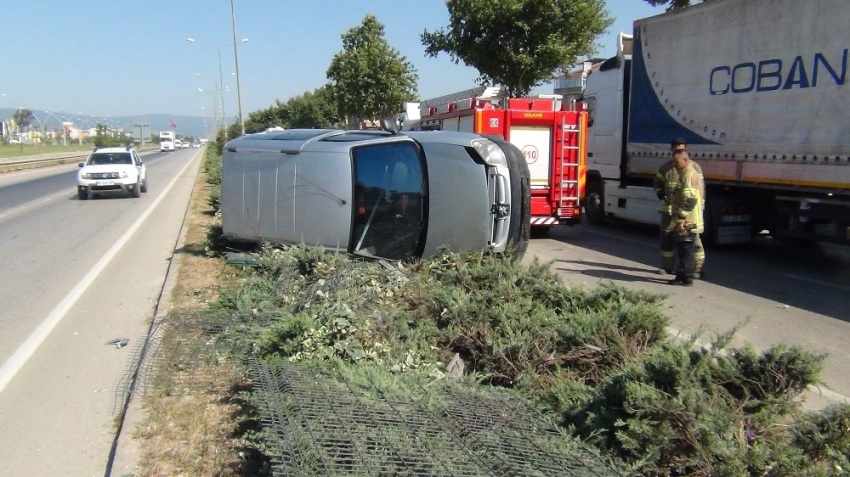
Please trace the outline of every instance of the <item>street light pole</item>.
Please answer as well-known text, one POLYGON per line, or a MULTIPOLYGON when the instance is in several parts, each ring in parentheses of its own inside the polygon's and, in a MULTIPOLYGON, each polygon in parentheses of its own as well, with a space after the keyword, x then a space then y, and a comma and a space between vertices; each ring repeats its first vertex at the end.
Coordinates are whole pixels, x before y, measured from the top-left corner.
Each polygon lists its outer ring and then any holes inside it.
POLYGON ((212 125, 213 129, 213 133, 209 139, 211 140, 215 140, 215 136, 217 132, 218 128, 218 113, 217 96, 217 92, 204 91, 203 88, 198 88, 198 91, 202 93, 211 94, 213 98, 213 123, 212 125))
POLYGON ((232 30, 235 65, 237 89, 238 109, 238 116, 241 134, 241 135, 245 136, 245 129, 242 108, 242 100, 240 78, 239 71, 238 54, 237 41, 236 28, 234 4, 233 0, 230 1, 231 7, 232 30))
POLYGON ((225 139, 227 139, 227 125, 225 109, 224 104, 224 92, 221 55, 221 50, 222 46, 218 46, 203 42, 198 41, 191 37, 186 40, 193 43, 196 43, 214 48, 217 50, 218 63, 219 69, 219 86, 221 97, 221 102, 223 126, 225 131, 225 139))
POLYGON ((224 88, 223 83, 222 65, 221 58, 221 47, 217 47, 218 56, 219 74, 220 80, 219 84, 221 99, 222 117, 225 134, 225 140, 228 139, 227 128, 227 124, 225 108, 224 88))

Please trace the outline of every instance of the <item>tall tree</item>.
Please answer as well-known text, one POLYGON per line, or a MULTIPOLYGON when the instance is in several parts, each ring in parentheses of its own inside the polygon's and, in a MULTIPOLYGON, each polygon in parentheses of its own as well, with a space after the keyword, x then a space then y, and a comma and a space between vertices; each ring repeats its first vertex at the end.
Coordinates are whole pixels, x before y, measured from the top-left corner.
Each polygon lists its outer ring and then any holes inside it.
POLYGON ((366 15, 359 26, 350 29, 342 35, 343 50, 335 55, 327 71, 328 84, 332 99, 337 106, 342 117, 357 119, 359 124, 364 119, 375 120, 394 115, 400 111, 403 102, 413 100, 416 96, 418 75, 413 65, 384 39, 384 26, 372 15, 366 15))
POLYGON ((22 131, 28 127, 32 122, 35 118, 34 113, 30 110, 25 108, 21 108, 14 111, 12 118, 19 129, 19 131, 22 131))
POLYGON ((575 64, 578 58, 595 53, 595 41, 612 23, 603 0, 447 0, 446 4, 450 15, 449 27, 432 32, 425 31, 420 37, 428 57, 436 57, 441 52, 448 53, 455 63, 461 62, 478 70, 480 84, 504 86, 512 96, 521 96, 575 64))
POLYGON ((648 3, 653 7, 658 6, 666 5, 668 11, 683 8, 688 6, 692 3, 694 3, 698 0, 643 0, 648 3))

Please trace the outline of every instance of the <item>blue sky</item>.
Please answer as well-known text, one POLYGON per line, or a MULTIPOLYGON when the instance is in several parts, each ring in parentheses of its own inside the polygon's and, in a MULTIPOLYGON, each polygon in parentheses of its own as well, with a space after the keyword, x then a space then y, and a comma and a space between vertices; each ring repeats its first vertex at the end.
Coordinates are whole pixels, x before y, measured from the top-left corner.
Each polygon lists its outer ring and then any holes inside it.
MULTIPOLYGON (((229 0, 91 0, 77 1, 41 0, 2 0, 2 44, 0 51, 0 108, 28 108, 64 116, 103 117, 158 113, 193 116, 210 116, 214 96, 197 90, 215 91, 219 80, 219 50, 225 87, 225 114, 232 119, 238 114, 229 0), (188 36, 213 46, 187 42, 188 36)), ((237 39, 247 38, 249 42, 239 43, 239 65, 244 115, 325 85, 325 73, 334 54, 342 50, 341 33, 359 24, 366 14, 374 14, 385 27, 386 40, 416 67, 419 77, 419 91, 422 98, 438 96, 473 87, 478 71, 463 65, 454 65, 444 53, 435 59, 426 58, 418 35, 447 26, 448 15, 444 2, 438 0, 235 0, 237 39)), ((632 20, 664 12, 640 0, 607 0, 608 10, 616 20, 607 34, 598 39, 599 56, 613 56, 616 33, 622 31, 630 32, 632 20)), ((541 93, 551 92, 550 85, 536 90, 541 93)))

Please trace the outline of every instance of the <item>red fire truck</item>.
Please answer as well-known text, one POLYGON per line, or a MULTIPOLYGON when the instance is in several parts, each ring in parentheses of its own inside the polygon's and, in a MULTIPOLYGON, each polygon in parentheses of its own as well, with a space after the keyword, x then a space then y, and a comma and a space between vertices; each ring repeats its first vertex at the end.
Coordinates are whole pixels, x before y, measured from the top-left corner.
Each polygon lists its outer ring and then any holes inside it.
POLYGON ((588 112, 575 104, 563 104, 560 95, 542 95, 538 97, 510 98, 498 87, 483 87, 420 102, 419 121, 414 123, 409 129, 463 131, 499 135, 519 148, 526 158, 531 175, 531 226, 539 231, 547 229, 557 224, 573 225, 581 220, 581 202, 584 195, 588 112))

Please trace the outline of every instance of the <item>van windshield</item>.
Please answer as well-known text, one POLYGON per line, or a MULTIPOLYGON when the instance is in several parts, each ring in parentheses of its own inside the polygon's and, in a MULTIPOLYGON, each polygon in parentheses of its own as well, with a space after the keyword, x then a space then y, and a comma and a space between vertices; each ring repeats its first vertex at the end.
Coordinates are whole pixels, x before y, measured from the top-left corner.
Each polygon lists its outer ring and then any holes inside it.
POLYGON ((351 253, 397 260, 405 260, 419 255, 424 244, 427 213, 427 184, 424 163, 416 146, 410 142, 398 142, 357 147, 353 149, 354 190, 351 247, 351 253))

